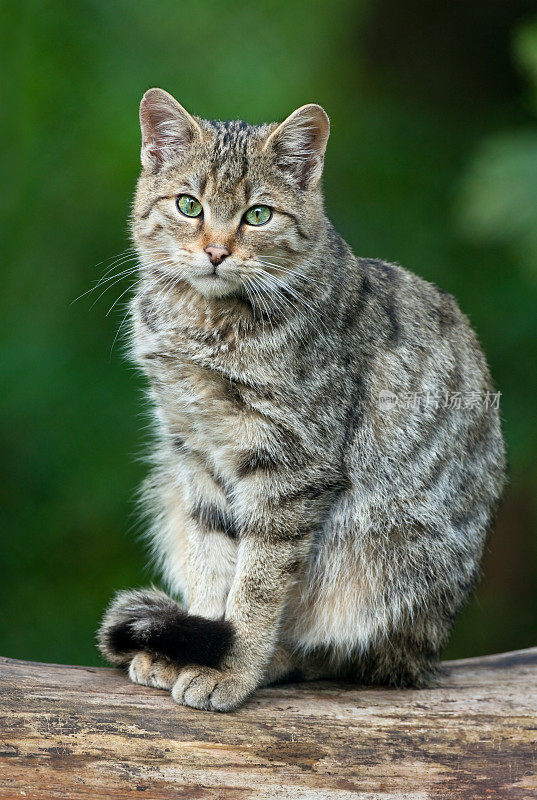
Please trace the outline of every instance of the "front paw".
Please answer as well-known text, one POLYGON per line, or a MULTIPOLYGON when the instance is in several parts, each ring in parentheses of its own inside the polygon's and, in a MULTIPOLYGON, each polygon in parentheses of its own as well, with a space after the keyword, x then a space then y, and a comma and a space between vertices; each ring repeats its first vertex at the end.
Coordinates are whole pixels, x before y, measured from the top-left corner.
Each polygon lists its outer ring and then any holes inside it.
POLYGON ((190 667, 182 670, 172 689, 172 696, 180 704, 200 709, 224 712, 234 710, 243 704, 259 683, 255 676, 245 673, 219 670, 205 667, 190 667))
POLYGON ((139 652, 132 659, 129 666, 128 673, 132 682, 156 688, 167 689, 171 689, 174 685, 180 673, 180 668, 169 661, 152 655, 146 652, 139 652))

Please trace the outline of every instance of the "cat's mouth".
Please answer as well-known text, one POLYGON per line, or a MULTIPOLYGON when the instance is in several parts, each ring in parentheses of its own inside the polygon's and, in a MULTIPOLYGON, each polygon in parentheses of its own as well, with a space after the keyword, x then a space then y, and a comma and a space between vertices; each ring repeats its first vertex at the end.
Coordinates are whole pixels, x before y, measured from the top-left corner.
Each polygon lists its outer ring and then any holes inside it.
POLYGON ((218 266, 215 266, 212 270, 202 274, 200 277, 204 277, 210 279, 222 279, 222 275, 220 273, 218 269, 218 266))
POLYGON ((193 278, 199 280, 206 280, 214 282, 221 281, 229 281, 229 275, 223 274, 218 265, 205 270, 207 271, 198 272, 193 275, 193 278))
POLYGON ((206 270, 189 276, 190 283, 195 289, 205 296, 213 298, 229 296, 237 292, 240 288, 240 281, 236 274, 227 272, 221 270, 220 265, 218 265, 206 270))

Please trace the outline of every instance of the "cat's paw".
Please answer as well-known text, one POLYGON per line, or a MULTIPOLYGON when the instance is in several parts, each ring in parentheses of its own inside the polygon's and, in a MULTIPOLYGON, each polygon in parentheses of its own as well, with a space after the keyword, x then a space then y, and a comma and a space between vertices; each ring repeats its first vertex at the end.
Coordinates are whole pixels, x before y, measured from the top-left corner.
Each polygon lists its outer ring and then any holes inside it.
POLYGON ((130 663, 128 673, 131 680, 135 683, 152 687, 170 690, 176 682, 180 673, 180 668, 168 661, 149 654, 145 652, 141 652, 136 654, 130 663))
POLYGON ((259 683, 253 675, 239 672, 225 671, 204 667, 197 667, 193 666, 182 670, 172 689, 172 697, 180 704, 200 709, 225 712, 234 710, 243 704, 259 683))

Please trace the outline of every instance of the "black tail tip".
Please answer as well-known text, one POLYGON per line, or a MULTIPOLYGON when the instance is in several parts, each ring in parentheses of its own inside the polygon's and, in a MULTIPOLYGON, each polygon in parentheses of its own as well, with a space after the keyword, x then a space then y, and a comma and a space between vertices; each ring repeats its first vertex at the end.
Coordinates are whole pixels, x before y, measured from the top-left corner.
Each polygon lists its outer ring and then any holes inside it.
POLYGON ((110 663, 123 666, 130 661, 136 652, 145 651, 165 658, 181 666, 192 664, 217 668, 234 642, 234 630, 231 621, 213 620, 195 615, 189 615, 184 608, 159 590, 138 590, 134 592, 122 592, 114 600, 105 615, 98 636, 98 645, 101 652, 110 663))

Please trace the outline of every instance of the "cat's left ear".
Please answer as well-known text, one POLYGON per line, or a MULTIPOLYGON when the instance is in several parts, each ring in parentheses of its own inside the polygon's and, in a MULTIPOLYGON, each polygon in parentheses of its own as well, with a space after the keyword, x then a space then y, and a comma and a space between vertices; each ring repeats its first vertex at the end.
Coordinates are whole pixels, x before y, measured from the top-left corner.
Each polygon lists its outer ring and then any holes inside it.
POLYGON ((302 189, 315 185, 321 177, 326 146, 328 140, 330 127, 329 119, 323 108, 316 104, 307 104, 297 109, 270 134, 263 147, 263 151, 272 150, 278 166, 281 170, 289 173, 295 178, 302 189))
POLYGON ((198 123, 174 97, 167 92, 159 88, 152 88, 145 93, 140 104, 140 123, 142 135, 142 141, 141 160, 144 167, 154 172, 158 171, 164 162, 183 158, 188 152, 197 139, 202 139, 202 130, 198 123))

